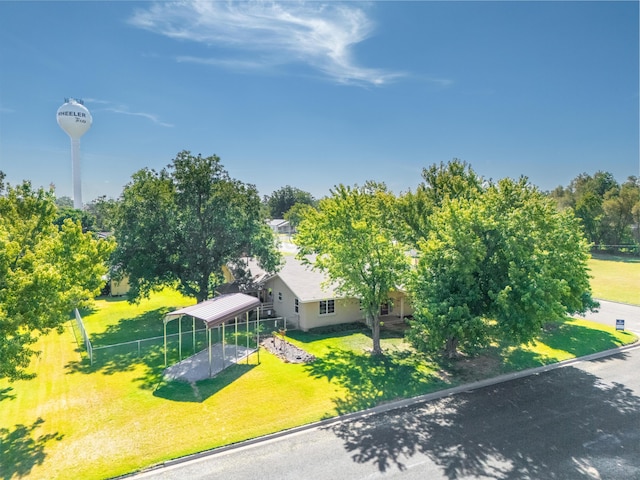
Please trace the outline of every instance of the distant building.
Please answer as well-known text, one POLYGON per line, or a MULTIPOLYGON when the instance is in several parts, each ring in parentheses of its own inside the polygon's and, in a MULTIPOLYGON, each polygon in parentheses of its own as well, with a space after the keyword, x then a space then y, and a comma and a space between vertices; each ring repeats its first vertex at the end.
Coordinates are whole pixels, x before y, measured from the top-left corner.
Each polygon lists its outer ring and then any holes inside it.
POLYGON ((268 224, 275 234, 290 234, 294 233, 293 229, 289 221, 282 219, 273 219, 268 222, 268 224))

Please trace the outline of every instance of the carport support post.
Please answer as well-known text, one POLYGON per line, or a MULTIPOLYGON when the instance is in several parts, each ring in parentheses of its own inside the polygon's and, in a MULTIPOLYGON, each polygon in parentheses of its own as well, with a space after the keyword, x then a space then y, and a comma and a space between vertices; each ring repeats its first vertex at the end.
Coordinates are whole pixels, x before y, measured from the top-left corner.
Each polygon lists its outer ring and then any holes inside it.
POLYGON ((225 367, 225 323, 222 323, 222 368, 224 371, 225 367))
POLYGON ((208 339, 208 343, 209 363, 209 377, 211 377, 212 369, 212 355, 211 336, 212 336, 211 329, 207 327, 206 331, 207 333, 208 339))
POLYGON ((235 320, 235 326, 234 324, 235 332, 235 361, 237 364, 238 358, 238 317, 236 316, 234 320, 235 320))
POLYGON ((194 356, 196 353, 196 343, 195 324, 195 317, 192 317, 192 330, 193 346, 194 356))
POLYGON ((249 312, 246 312, 246 338, 247 358, 247 364, 249 364, 249 332, 249 312))
POLYGON ((167 318, 163 319, 164 329, 164 363, 165 369, 167 366, 167 324, 166 319, 167 318))
POLYGON ((259 365, 260 363, 260 339, 259 335, 260 331, 260 307, 256 308, 257 319, 256 324, 256 329, 257 349, 257 359, 259 365))
POLYGON ((180 362, 182 359, 182 339, 181 318, 183 317, 179 317, 178 319, 179 323, 179 354, 180 362))

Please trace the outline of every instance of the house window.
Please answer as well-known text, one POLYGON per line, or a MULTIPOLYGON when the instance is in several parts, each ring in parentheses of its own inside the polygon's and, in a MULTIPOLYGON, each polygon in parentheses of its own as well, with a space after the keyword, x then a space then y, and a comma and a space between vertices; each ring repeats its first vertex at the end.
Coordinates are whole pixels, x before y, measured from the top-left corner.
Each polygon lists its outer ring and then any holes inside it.
POLYGON ((300 299, 296 298, 294 300, 294 309, 295 313, 299 313, 299 300, 300 299))
POLYGON ((335 313, 335 304, 334 300, 323 300, 319 302, 319 311, 320 315, 326 315, 335 313))
POLYGON ((380 308, 380 315, 388 315, 390 311, 389 304, 388 302, 384 303, 383 303, 380 308))
POLYGON ((278 300, 281 301, 283 300, 283 296, 282 292, 278 292, 278 300))

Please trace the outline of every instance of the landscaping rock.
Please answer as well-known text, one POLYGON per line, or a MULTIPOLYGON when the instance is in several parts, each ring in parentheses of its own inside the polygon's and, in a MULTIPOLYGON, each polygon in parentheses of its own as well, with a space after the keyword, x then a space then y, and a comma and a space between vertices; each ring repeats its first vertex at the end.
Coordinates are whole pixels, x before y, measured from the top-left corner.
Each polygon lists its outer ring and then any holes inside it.
POLYGON ((267 338, 261 342, 261 345, 270 352, 277 356, 287 363, 309 363, 314 361, 316 357, 308 353, 296 346, 281 338, 272 336, 267 338))

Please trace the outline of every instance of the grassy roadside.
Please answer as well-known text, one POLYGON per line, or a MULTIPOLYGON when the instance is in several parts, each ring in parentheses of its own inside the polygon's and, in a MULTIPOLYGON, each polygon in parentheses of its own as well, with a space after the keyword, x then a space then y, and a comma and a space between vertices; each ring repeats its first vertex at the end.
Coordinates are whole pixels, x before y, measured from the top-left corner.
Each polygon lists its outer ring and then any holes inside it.
MULTIPOLYGON (((537 345, 496 352, 449 370, 410 353, 403 339, 391 336, 382 340, 387 356, 382 359, 373 359, 362 351, 372 342, 363 331, 324 335, 291 331, 290 340, 319 358, 311 365, 286 364, 265 351, 261 352, 259 365, 254 355, 249 365, 237 365, 219 376, 193 385, 161 382, 157 373, 162 367, 162 359, 157 348, 143 358, 124 356, 117 362, 105 362, 91 368, 81 358, 70 326, 63 334, 49 335, 41 340, 42 355, 32 365, 39 375, 35 380, 0 384, 0 478, 68 478, 71 471, 76 478, 101 479, 122 474, 173 458, 312 422, 341 413, 363 409, 384 401, 426 393, 482 377, 558 361, 627 343, 633 340, 631 334, 588 322, 573 320, 547 332, 537 345)), ((156 297, 125 314, 112 315, 112 307, 127 309, 125 302, 104 302, 87 318, 87 328, 100 334, 119 330, 113 326, 136 319, 147 321, 159 312, 157 302, 166 304, 168 300, 156 297)), ((169 296, 174 305, 179 299, 169 296)))
MULTIPOLYGON (((518 347, 497 347, 483 356, 450 364, 436 364, 412 353, 402 339, 391 335, 381 340, 387 356, 379 360, 362 353, 372 343, 366 332, 356 331, 328 334, 290 332, 289 340, 319 358, 311 365, 286 364, 263 350, 258 364, 254 355, 248 364, 234 366, 215 378, 191 385, 161 382, 163 358, 160 345, 151 345, 140 358, 134 350, 116 353, 109 359, 102 358, 92 368, 79 350, 70 324, 62 334, 51 334, 41 339, 38 346, 42 353, 31 366, 38 375, 37 379, 12 383, 0 380, 0 478, 66 478, 101 479, 116 476, 173 458, 289 428, 399 398, 413 396, 504 373, 534 367, 593 353, 635 341, 633 334, 583 320, 573 320, 549 327, 535 344, 518 347)), ((194 303, 173 292, 164 292, 134 307, 119 299, 100 300, 92 312, 84 312, 85 322, 97 346, 162 334, 162 314, 171 308, 194 303)), ((594 279, 594 296, 619 301, 625 300, 607 297, 606 284, 617 284, 613 291, 637 295, 638 263, 612 262, 600 266, 600 258, 590 262, 594 279)))

